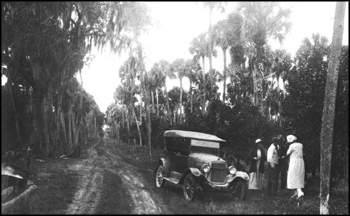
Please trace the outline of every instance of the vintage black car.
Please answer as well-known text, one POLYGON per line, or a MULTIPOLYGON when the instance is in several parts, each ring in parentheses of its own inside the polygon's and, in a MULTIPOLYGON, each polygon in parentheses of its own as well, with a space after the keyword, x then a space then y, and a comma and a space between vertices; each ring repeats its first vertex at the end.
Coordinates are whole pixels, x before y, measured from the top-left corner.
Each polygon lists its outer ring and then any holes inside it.
POLYGON ((166 181, 176 184, 182 185, 184 196, 186 200, 191 201, 197 197, 200 190, 205 191, 212 189, 219 191, 228 192, 232 193, 241 200, 245 199, 247 195, 249 177, 247 173, 243 171, 237 171, 236 167, 228 164, 224 159, 220 157, 220 148, 227 142, 214 135, 203 133, 190 131, 176 130, 169 130, 164 132, 165 151, 165 158, 160 158, 155 170, 155 181, 158 188, 163 187, 166 181))

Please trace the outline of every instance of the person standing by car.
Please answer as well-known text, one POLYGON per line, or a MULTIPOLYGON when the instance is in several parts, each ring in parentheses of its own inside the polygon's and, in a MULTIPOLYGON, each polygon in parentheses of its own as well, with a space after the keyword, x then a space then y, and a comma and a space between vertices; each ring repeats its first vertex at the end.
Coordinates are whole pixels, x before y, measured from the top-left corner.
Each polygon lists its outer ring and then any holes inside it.
POLYGON ((279 154, 280 152, 279 159, 280 172, 281 178, 281 182, 280 189, 282 190, 286 189, 287 181, 288 163, 289 163, 288 158, 286 155, 287 149, 288 151, 288 146, 286 141, 281 134, 277 138, 279 139, 280 145, 279 143, 280 147, 279 154))
POLYGON ((290 159, 288 172, 287 177, 287 188, 290 189, 295 189, 294 193, 292 197, 297 197, 298 199, 304 196, 304 194, 302 190, 303 187, 304 189, 305 171, 305 166, 303 158, 303 144, 295 141, 297 141, 297 137, 293 135, 288 135, 287 138, 287 142, 289 145, 289 147, 287 151, 287 155, 288 157, 290 154, 290 159))
POLYGON ((267 192, 267 196, 274 196, 277 194, 278 186, 279 166, 279 159, 278 154, 279 156, 279 151, 278 138, 273 136, 272 143, 268 149, 267 155, 268 169, 268 177, 267 192))
POLYGON ((261 139, 257 139, 253 148, 250 152, 249 154, 250 160, 250 165, 249 176, 250 176, 248 189, 258 190, 262 190, 263 186, 264 172, 265 152, 262 147, 261 144, 261 139))

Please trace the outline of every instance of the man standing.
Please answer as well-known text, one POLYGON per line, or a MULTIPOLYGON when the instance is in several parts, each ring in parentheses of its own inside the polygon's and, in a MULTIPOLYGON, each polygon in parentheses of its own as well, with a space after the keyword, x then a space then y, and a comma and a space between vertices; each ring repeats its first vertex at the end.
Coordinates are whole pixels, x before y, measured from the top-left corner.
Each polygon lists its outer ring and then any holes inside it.
POLYGON ((278 185, 279 167, 279 156, 278 158, 279 153, 279 149, 278 138, 273 136, 272 143, 268 149, 267 155, 268 169, 268 179, 267 192, 267 196, 275 196, 277 193, 278 185))
POLYGON ((288 165, 289 161, 287 156, 286 155, 288 148, 288 147, 287 143, 282 135, 280 135, 276 138, 278 138, 280 142, 279 147, 280 145, 279 156, 279 165, 281 176, 281 182, 280 189, 282 190, 286 189, 287 181, 287 177, 288 165))

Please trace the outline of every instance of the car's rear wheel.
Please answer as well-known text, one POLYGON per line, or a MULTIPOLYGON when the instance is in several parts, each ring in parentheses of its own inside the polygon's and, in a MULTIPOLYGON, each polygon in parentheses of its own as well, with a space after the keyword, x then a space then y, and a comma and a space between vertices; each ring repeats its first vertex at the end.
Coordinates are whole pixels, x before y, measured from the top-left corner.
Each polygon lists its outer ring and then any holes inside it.
POLYGON ((246 200, 247 196, 248 189, 248 185, 247 181, 242 180, 238 180, 240 181, 236 182, 235 188, 234 192, 235 190, 235 195, 238 199, 244 201, 242 200, 246 200))
POLYGON ((194 200, 197 195, 198 191, 198 184, 194 176, 190 173, 186 175, 183 184, 183 190, 184 196, 187 201, 191 201, 194 200))
POLYGON ((156 183, 156 187, 158 187, 159 188, 164 186, 165 182, 164 178, 163 177, 163 172, 164 168, 162 164, 161 164, 157 167, 155 179, 156 183))

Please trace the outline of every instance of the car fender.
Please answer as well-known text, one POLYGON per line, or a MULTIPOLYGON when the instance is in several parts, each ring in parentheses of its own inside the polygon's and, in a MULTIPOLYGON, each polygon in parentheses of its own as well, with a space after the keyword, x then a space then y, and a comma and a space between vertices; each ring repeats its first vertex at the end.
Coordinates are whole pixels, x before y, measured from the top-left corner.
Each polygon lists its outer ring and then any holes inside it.
POLYGON ((232 181, 237 178, 241 178, 247 181, 249 180, 249 175, 245 172, 241 171, 237 171, 235 175, 232 180, 232 181))
POLYGON ((199 177, 203 176, 204 177, 200 170, 196 168, 189 168, 187 169, 183 172, 183 173, 179 182, 181 184, 183 183, 185 176, 189 173, 193 174, 195 177, 199 177))
POLYGON ((170 162, 166 159, 164 158, 160 158, 155 168, 154 172, 156 172, 159 165, 161 164, 165 167, 164 168, 165 173, 168 173, 169 171, 170 166, 170 162))

